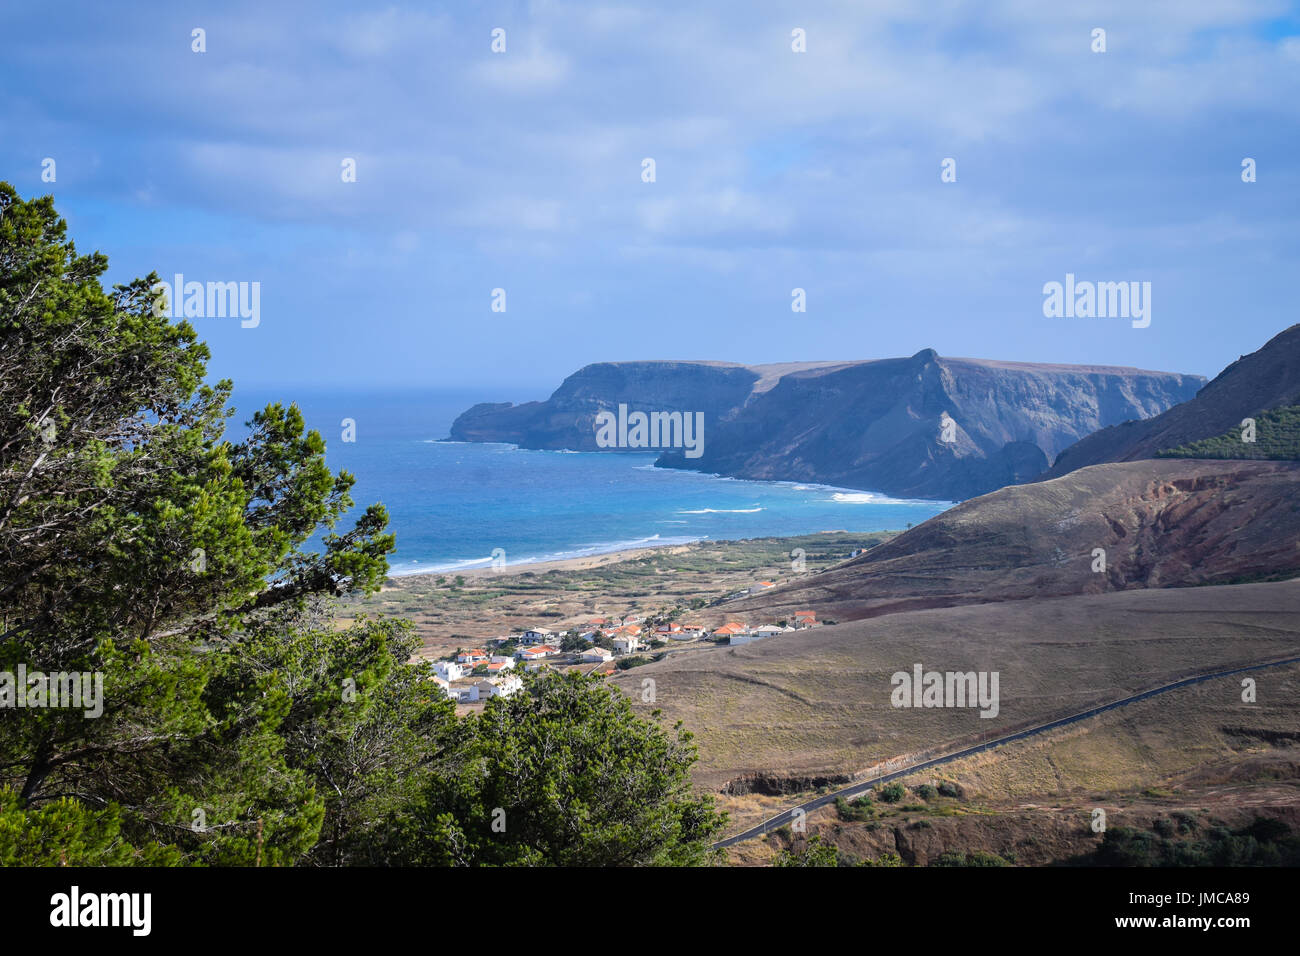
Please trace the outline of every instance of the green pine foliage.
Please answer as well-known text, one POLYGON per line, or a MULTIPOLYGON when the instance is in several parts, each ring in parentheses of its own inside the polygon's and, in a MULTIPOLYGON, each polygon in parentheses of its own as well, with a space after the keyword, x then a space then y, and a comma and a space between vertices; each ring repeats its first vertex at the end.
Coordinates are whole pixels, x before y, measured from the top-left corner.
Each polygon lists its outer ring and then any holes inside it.
POLYGON ((158 844, 141 847, 132 846, 121 836, 121 810, 114 805, 95 811, 76 800, 64 797, 34 809, 24 809, 17 794, 7 788, 0 788, 0 866, 160 866, 179 865, 183 855, 174 847, 158 844))
POLYGON ((608 684, 574 673, 542 672, 530 678, 526 693, 490 700, 481 714, 466 718, 454 772, 431 776, 418 812, 391 823, 410 832, 410 838, 401 840, 412 852, 404 863, 443 865, 696 865, 711 859, 710 845, 725 823, 708 796, 693 795, 688 772, 697 755, 689 734, 678 727, 671 734, 654 722, 635 718, 629 699, 608 684))
POLYGON ((526 693, 490 703, 482 716, 463 721, 413 658, 416 641, 405 621, 362 618, 342 628, 327 613, 328 600, 375 592, 384 580, 395 544, 380 504, 361 509, 348 530, 333 530, 353 507, 353 476, 328 469, 322 436, 307 429, 297 406, 273 404, 252 414, 246 439, 226 440, 231 382, 204 383, 209 352, 188 323, 169 321, 155 305, 155 275, 104 290, 105 256, 78 254, 49 197, 27 201, 0 182, 0 673, 93 674, 102 678, 102 710, 15 706, 0 694, 0 864, 101 864, 320 865, 701 862, 722 821, 710 802, 690 794, 686 773, 696 756, 686 737, 635 716, 625 699, 590 681, 529 680, 526 693), (497 806, 506 809, 505 830, 483 829, 497 806), (305 549, 319 531, 322 549, 305 549))
POLYGON ((1255 418, 1255 442, 1243 441, 1243 427, 1238 427, 1220 435, 1157 452, 1157 457, 1168 458, 1234 459, 1253 460, 1300 460, 1300 404, 1293 404, 1263 412, 1255 418))

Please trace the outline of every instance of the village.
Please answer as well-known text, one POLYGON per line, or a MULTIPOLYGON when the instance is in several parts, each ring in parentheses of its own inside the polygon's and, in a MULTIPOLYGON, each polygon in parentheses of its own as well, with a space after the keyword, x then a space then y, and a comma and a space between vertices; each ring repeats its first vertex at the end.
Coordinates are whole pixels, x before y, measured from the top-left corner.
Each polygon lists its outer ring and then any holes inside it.
MULTIPOLYGON (((755 624, 734 620, 712 627, 688 619, 684 624, 674 619, 688 613, 679 609, 649 618, 633 614, 621 618, 597 617, 563 630, 536 626, 519 633, 485 639, 481 648, 459 648, 430 663, 433 682, 451 699, 469 708, 495 697, 508 697, 524 688, 519 674, 547 669, 579 669, 583 674, 605 676, 659 659, 680 648, 704 644, 740 645, 784 634, 791 634, 819 626, 815 610, 797 610, 790 620, 755 624)), ((774 586, 766 580, 754 586, 754 591, 774 586)))

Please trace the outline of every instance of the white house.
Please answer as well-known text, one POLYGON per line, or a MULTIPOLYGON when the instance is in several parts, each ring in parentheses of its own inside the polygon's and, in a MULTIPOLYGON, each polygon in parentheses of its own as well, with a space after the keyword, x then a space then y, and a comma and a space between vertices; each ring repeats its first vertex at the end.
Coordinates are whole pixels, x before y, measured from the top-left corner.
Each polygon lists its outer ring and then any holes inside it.
POLYGON ((459 703, 477 702, 480 698, 480 690, 478 684, 471 684, 467 685, 452 686, 449 691, 449 696, 452 696, 459 703))
POLYGON ((525 631, 520 635, 519 644, 532 645, 546 643, 552 639, 555 635, 550 629, 544 628, 532 628, 525 631))
POLYGON ((782 633, 789 629, 772 624, 761 625, 752 629, 750 633, 755 637, 760 638, 774 636, 782 633))
POLYGON ((615 655, 623 655, 632 653, 641 648, 641 642, 637 636, 628 634, 617 637, 612 641, 615 655))
POLYGON ((516 657, 526 662, 536 661, 559 653, 557 649, 548 645, 541 644, 532 647, 522 648, 516 652, 516 657))
POLYGON ((490 675, 514 669, 516 661, 512 658, 506 658, 498 659, 494 658, 487 666, 490 675))
POLYGON ((499 697, 508 697, 522 689, 522 681, 515 675, 504 674, 497 677, 478 681, 474 686, 479 695, 484 698, 499 697))
POLYGON ((433 663, 433 667, 437 675, 445 683, 456 680, 462 677, 466 672, 465 668, 456 662, 446 661, 437 661, 433 663))
POLYGON ((444 693, 451 697, 455 696, 451 691, 449 682, 445 679, 436 675, 431 678, 435 685, 444 693))
POLYGON ((600 663, 607 662, 612 659, 613 655, 609 650, 601 647, 593 647, 582 652, 581 659, 582 663, 600 663))

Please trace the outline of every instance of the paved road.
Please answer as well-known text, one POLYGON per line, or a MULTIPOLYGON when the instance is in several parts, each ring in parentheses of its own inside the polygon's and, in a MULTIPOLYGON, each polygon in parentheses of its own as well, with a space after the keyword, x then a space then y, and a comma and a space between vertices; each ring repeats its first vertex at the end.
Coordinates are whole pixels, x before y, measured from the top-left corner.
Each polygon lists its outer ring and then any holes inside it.
POLYGON ((1075 714, 911 765, 901 770, 885 774, 818 797, 787 810, 741 833, 714 844, 714 848, 725 848, 767 833, 790 822, 800 809, 806 814, 833 803, 839 798, 847 798, 859 795, 875 786, 962 758, 990 750, 995 747, 1030 737, 1171 691, 1209 680, 1300 662, 1300 656, 1236 668, 1184 679, 1075 714))

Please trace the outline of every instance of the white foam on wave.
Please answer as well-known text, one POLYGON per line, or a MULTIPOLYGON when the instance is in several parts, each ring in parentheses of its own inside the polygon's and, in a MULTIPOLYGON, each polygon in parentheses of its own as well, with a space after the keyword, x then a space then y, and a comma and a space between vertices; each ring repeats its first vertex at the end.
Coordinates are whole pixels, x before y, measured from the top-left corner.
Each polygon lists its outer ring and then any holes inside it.
POLYGON ((677 514, 750 514, 760 512, 764 510, 761 506, 747 509, 714 509, 710 508, 678 511, 677 514))

